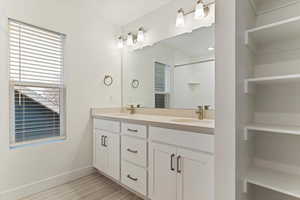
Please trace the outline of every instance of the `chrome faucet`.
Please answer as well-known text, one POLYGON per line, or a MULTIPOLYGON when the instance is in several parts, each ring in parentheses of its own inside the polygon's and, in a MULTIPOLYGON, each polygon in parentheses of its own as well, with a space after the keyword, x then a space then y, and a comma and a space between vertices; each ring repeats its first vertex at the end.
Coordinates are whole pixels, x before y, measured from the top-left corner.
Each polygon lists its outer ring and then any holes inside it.
POLYGON ((135 112, 135 110, 134 105, 128 105, 130 106, 125 109, 128 110, 130 114, 134 114, 135 112))
POLYGON ((198 106, 198 109, 196 110, 196 114, 198 114, 198 118, 199 120, 203 120, 204 118, 204 110, 203 106, 198 106))

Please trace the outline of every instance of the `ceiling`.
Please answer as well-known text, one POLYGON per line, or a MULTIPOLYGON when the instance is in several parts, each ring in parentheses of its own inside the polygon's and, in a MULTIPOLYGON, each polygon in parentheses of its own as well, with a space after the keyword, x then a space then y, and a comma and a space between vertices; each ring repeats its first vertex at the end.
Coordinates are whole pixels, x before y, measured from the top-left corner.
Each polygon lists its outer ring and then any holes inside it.
POLYGON ((176 37, 165 40, 160 42, 160 44, 166 45, 170 47, 178 50, 191 57, 201 57, 205 56, 210 55, 215 52, 208 51, 208 47, 214 46, 214 26, 211 27, 209 27, 201 28, 196 30, 191 33, 180 35, 176 37))
POLYGON ((174 0, 118 0, 91 0, 96 7, 97 5, 98 12, 107 20, 118 26, 123 26, 159 8, 164 5, 169 3, 174 0))

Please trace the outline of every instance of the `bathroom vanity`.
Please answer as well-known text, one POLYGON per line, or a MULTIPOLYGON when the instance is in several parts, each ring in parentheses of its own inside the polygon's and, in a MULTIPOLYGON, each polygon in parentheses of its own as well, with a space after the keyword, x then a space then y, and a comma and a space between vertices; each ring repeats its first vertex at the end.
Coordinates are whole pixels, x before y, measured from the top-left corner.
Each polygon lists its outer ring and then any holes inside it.
POLYGON ((200 198, 207 200, 214 200, 214 120, 199 120, 195 118, 179 117, 145 114, 131 114, 119 112, 104 112, 94 109, 92 113, 94 125, 94 153, 93 166, 102 173, 128 189, 138 194, 145 199, 160 200, 172 200, 176 199, 185 200, 197 200, 200 198))

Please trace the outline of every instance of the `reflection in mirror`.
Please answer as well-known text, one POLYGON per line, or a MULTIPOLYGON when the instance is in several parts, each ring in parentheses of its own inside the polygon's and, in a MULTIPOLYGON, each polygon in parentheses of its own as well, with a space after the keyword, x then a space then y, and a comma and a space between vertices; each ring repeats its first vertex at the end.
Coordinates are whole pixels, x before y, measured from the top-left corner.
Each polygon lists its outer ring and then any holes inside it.
POLYGON ((200 105, 209 105, 214 108, 215 67, 214 52, 214 26, 196 30, 191 33, 181 35, 161 41, 152 46, 137 50, 124 49, 123 64, 124 69, 123 76, 123 95, 124 106, 131 104, 136 105, 141 105, 142 107, 159 108, 174 108, 195 109, 200 105), (133 88, 131 85, 132 80, 138 80, 142 81, 138 88, 133 88))

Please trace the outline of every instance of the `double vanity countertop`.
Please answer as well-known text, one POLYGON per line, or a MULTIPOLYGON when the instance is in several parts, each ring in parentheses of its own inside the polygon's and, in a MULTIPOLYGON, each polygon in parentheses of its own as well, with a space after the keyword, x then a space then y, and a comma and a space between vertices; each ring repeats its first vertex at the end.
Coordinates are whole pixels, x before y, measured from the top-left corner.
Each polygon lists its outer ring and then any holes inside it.
POLYGON ((200 120, 196 118, 192 117, 187 117, 185 116, 181 117, 178 113, 174 116, 170 115, 156 114, 149 114, 149 112, 139 112, 135 114, 130 114, 117 109, 92 109, 92 115, 94 118, 98 118, 114 120, 118 120, 128 122, 144 124, 160 127, 164 128, 177 129, 185 131, 189 131, 199 133, 210 134, 214 134, 214 130, 215 124, 213 119, 208 119, 200 120))

